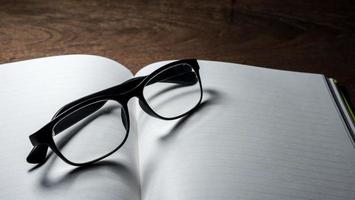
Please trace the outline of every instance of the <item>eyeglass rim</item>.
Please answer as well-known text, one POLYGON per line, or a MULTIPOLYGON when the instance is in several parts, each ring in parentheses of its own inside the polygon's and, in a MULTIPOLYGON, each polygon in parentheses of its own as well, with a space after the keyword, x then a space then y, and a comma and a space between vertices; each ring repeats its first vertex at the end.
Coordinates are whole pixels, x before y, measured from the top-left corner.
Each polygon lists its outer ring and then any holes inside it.
MULTIPOLYGON (((100 99, 102 100, 95 101, 82 106, 60 118, 57 122, 57 119, 56 122, 52 127, 52 135, 51 139, 53 140, 49 143, 51 143, 58 153, 56 154, 61 154, 61 156, 71 164, 76 166, 87 165, 96 162, 105 158, 109 156, 115 152, 122 147, 128 138, 130 125, 130 121, 128 111, 128 107, 124 108, 124 106, 120 104, 117 100, 113 99, 100 99), (127 121, 125 129, 126 129, 125 135, 122 141, 111 151, 97 158, 84 162, 76 162, 70 159, 60 150, 59 149, 54 139, 55 133, 54 135, 54 130, 57 124, 64 120, 67 117, 71 115, 79 110, 89 106, 96 103, 100 102, 101 101, 106 101, 104 102, 113 101, 121 105, 121 110, 122 110, 127 121)), ((51 146, 49 147, 53 150, 51 146)))
POLYGON ((161 70, 157 71, 157 70, 152 73, 147 77, 142 90, 142 98, 139 98, 139 103, 141 107, 144 111, 161 119, 168 120, 174 120, 182 117, 187 115, 192 112, 200 105, 203 98, 203 90, 200 76, 199 71, 199 67, 195 69, 193 66, 195 65, 189 65, 191 67, 192 67, 198 79, 198 82, 200 91, 200 95, 199 99, 196 104, 192 108, 185 112, 179 115, 172 117, 167 117, 162 115, 158 113, 152 108, 151 107, 147 101, 144 95, 144 89, 147 84, 150 80, 154 78, 162 72, 169 69, 169 68, 173 67, 179 63, 169 63, 172 64, 168 66, 168 67, 161 70))

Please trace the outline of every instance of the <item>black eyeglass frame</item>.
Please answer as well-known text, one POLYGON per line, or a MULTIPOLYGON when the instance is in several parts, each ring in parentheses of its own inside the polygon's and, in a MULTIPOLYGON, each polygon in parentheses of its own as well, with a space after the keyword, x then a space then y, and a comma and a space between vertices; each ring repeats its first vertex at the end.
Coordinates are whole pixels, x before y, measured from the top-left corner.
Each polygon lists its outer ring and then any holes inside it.
MULTIPOLYGON (((101 160, 111 155, 123 146, 129 136, 130 124, 128 105, 128 101, 133 97, 137 97, 139 100, 139 104, 144 111, 151 116, 165 120, 172 120, 180 118, 189 114, 195 110, 202 101, 203 93, 202 85, 199 70, 200 68, 196 59, 184 59, 167 64, 159 68, 147 76, 136 77, 126 81, 116 86, 97 92, 74 101, 66 105, 59 109, 50 122, 29 137, 33 147, 27 158, 27 162, 35 164, 42 163, 46 161, 48 147, 65 162, 71 165, 78 166, 82 166, 91 164, 101 160), (54 134, 53 130, 57 123, 64 119, 74 112, 82 108, 102 101, 103 103, 93 108, 91 113, 83 113, 82 119, 84 118, 97 110, 109 100, 117 101, 122 107, 122 116, 124 120, 123 122, 126 129, 126 133, 122 142, 112 151, 96 159, 82 163, 73 162, 67 159, 61 152, 56 145, 53 138, 54 134), (200 98, 196 105, 188 111, 177 116, 171 117, 164 117, 155 112, 148 104, 143 94, 144 88, 148 82, 155 78, 165 70, 175 66, 180 66, 186 65, 192 68, 198 79, 200 90, 200 98)), ((191 81, 183 75, 179 78, 171 79, 174 83, 191 84, 191 81)), ((74 119, 72 123, 63 128, 69 127, 78 121, 74 119)))

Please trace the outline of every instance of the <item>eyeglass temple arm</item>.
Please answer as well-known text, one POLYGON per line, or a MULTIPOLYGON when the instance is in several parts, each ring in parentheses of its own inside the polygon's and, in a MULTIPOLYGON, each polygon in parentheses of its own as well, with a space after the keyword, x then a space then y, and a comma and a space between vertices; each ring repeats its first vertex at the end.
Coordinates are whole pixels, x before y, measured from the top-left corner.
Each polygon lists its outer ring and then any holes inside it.
POLYGON ((47 145, 37 145, 33 147, 31 151, 28 155, 26 159, 27 162, 30 163, 36 164, 40 163, 44 163, 45 162, 47 153, 48 147, 47 145))
MULTIPOLYGON (((194 73, 190 71, 191 72, 184 72, 176 73, 179 71, 175 71, 175 72, 170 73, 166 73, 162 74, 165 76, 158 76, 152 79, 154 80, 149 84, 152 84, 158 82, 164 82, 175 83, 185 85, 190 85, 194 84, 198 81, 194 73)), ((56 133, 59 133, 69 127, 98 110, 108 101, 101 101, 103 102, 98 102, 89 106, 88 105, 85 109, 81 109, 80 112, 76 112, 75 115, 71 115, 69 116, 70 118, 65 120, 66 123, 60 123, 60 126, 56 126, 56 133)), ((53 117, 52 119, 56 118, 59 115, 65 112, 70 108, 75 105, 80 101, 80 99, 78 100, 70 103, 61 108, 53 117)), ((138 79, 146 78, 144 77, 136 77, 136 78, 129 80, 122 84, 128 84, 135 81, 138 79)), ((122 115, 122 119, 126 121, 125 116, 124 114, 120 114, 122 115)))
POLYGON ((196 73, 192 71, 191 67, 183 65, 184 66, 173 68, 171 68, 162 72, 151 79, 147 84, 148 85, 158 82, 163 82, 180 84, 186 86, 192 85, 198 82, 198 78, 196 77, 196 73))
MULTIPOLYGON (((179 70, 167 70, 167 72, 163 73, 162 74, 155 77, 146 85, 149 85, 158 82, 162 82, 175 83, 185 85, 192 85, 199 81, 196 77, 195 73, 191 71, 191 70, 190 66, 189 68, 182 68, 179 70)), ((78 117, 74 118, 72 119, 74 120, 67 120, 71 122, 67 124, 67 126, 64 125, 59 128, 58 132, 60 132, 64 130, 82 119, 93 113, 102 107, 106 102, 107 101, 102 101, 89 106, 88 105, 89 109, 82 109, 83 112, 78 113, 78 117)), ((82 101, 83 98, 82 98, 68 104, 64 106, 56 112, 56 114, 51 118, 53 119, 65 112, 70 108, 82 101)), ((147 76, 143 76, 141 77, 137 77, 129 80, 121 84, 130 84, 137 81, 137 80, 141 80, 145 78, 147 76)))

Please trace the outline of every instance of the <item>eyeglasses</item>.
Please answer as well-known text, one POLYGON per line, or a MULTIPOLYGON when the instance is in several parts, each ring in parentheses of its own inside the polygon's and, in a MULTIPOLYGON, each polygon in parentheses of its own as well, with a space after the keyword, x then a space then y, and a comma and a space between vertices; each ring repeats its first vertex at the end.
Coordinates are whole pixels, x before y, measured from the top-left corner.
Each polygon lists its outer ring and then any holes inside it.
POLYGON ((50 122, 29 137, 33 147, 27 158, 27 162, 32 163, 44 163, 46 159, 48 147, 58 156, 67 163, 76 166, 88 165, 103 159, 121 148, 128 138, 130 127, 130 122, 128 106, 128 101, 133 97, 137 97, 141 108, 148 114, 154 117, 166 120, 171 120, 179 118, 189 114, 200 104, 203 95, 198 62, 194 59, 187 59, 170 63, 161 67, 147 76, 136 77, 126 81, 121 84, 98 92, 84 97, 70 103, 59 109, 50 122))

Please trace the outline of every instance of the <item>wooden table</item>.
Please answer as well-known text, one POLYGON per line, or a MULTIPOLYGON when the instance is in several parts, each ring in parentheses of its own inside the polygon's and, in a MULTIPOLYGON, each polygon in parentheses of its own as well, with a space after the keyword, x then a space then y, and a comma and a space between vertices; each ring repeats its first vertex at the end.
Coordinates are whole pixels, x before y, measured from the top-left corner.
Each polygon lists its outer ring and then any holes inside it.
POLYGON ((115 1, 95 1, 91 0, 79 1, 37 1, 22 2, 0 1, 0 63, 4 63, 44 56, 78 53, 102 55, 118 61, 135 72, 143 66, 156 61, 168 59, 191 58, 206 59, 240 63, 281 69, 320 73, 338 79, 341 84, 345 85, 353 101, 355 100, 355 5, 352 1, 342 0, 303 0, 299 1, 291 0, 258 0, 168 1, 164 0, 146 1, 131 0, 115 1))

